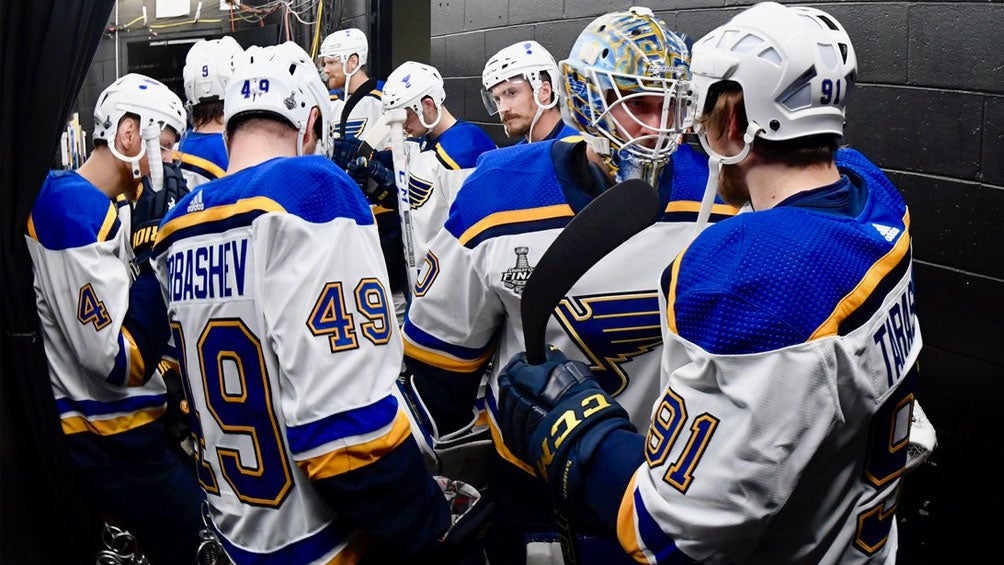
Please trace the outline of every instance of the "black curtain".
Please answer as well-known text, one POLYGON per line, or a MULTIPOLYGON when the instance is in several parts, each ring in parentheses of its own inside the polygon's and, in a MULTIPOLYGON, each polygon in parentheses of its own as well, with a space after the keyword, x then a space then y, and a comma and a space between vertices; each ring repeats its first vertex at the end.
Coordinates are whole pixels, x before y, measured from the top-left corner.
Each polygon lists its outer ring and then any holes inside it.
POLYGON ((30 260, 24 239, 27 216, 56 153, 60 136, 116 0, 0 0, 0 219, 0 243, 2 247, 0 307, 3 326, 0 383, 0 555, 1 563, 94 563, 94 551, 99 540, 101 523, 94 511, 81 505, 60 430, 38 327, 30 260))

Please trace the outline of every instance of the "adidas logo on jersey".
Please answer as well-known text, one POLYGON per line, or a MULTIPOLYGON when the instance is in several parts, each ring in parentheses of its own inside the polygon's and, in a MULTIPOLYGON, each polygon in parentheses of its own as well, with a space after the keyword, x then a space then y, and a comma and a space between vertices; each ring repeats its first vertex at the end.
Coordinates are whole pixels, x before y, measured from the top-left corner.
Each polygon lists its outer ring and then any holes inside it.
POLYGON ((873 223, 872 225, 879 233, 885 240, 891 242, 900 233, 900 229, 893 227, 873 223))
POLYGON ((204 210, 202 191, 200 191, 195 194, 195 196, 188 206, 186 212, 191 213, 204 210))

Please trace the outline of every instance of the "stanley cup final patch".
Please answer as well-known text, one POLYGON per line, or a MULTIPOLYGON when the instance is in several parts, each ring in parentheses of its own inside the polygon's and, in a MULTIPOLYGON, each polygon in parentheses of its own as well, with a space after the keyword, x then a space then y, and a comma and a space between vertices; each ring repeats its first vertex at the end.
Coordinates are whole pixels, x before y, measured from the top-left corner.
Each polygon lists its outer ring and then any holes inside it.
POLYGON ((501 274, 501 280, 505 287, 511 290, 517 295, 521 294, 534 268, 528 262, 527 256, 529 249, 528 247, 516 247, 514 251, 516 255, 516 263, 514 267, 504 270, 501 274))

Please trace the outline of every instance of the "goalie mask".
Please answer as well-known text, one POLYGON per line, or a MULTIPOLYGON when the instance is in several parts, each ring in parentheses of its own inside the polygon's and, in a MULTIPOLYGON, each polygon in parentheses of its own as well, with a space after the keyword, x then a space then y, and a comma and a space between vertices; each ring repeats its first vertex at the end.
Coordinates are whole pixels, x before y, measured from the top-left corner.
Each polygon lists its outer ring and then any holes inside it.
POLYGON ((384 113, 395 109, 404 108, 414 110, 422 126, 430 130, 438 124, 442 116, 441 108, 446 96, 444 88, 444 82, 439 72, 434 67, 413 61, 407 61, 394 70, 387 79, 384 85, 382 98, 384 113), (426 96, 430 97, 434 103, 437 110, 436 118, 431 123, 426 123, 422 110, 422 99, 426 96))
MULTIPOLYGON (((159 148, 159 135, 165 127, 171 127, 179 137, 186 131, 186 111, 179 97, 160 82, 141 74, 131 73, 120 78, 106 88, 99 96, 94 112, 94 141, 105 141, 109 149, 115 157, 130 164, 134 178, 141 178, 140 161, 149 151, 149 147, 159 148), (130 157, 121 154, 114 145, 120 121, 127 113, 138 116, 140 133, 145 143, 138 154, 130 157)), ((160 164, 159 150, 148 156, 160 164)))
POLYGON ((210 40, 201 40, 192 45, 187 54, 183 74, 184 88, 188 105, 193 106, 204 101, 223 100, 227 85, 235 70, 237 59, 243 51, 235 39, 229 36, 225 36, 220 39, 210 40))
POLYGON ((849 37, 837 20, 819 9, 804 7, 788 7, 772 2, 764 2, 745 10, 698 41, 694 47, 693 83, 696 96, 695 128, 704 146, 709 149, 699 118, 711 109, 708 93, 713 85, 722 81, 731 81, 741 85, 749 127, 746 133, 746 146, 740 154, 721 158, 724 164, 737 163, 746 157, 756 136, 769 140, 785 140, 818 134, 842 135, 846 100, 855 80, 857 68, 856 56, 849 37))
MULTIPOLYGON (((249 112, 268 113, 283 119, 298 130, 297 155, 303 154, 303 138, 306 133, 312 109, 316 107, 320 113, 317 118, 323 126, 330 122, 330 109, 328 93, 316 71, 309 55, 295 43, 289 41, 279 45, 266 47, 251 46, 241 56, 234 76, 227 87, 224 106, 224 125, 228 128, 231 119, 238 115, 249 112)), ((330 147, 329 127, 321 127, 315 153, 327 155, 330 147)))
POLYGON ((663 164, 676 149, 681 133, 690 126, 689 71, 689 51, 684 41, 671 31, 646 8, 635 7, 627 11, 605 14, 592 21, 579 36, 572 48, 568 58, 560 62, 562 87, 564 91, 562 111, 566 122, 591 135, 608 139, 612 151, 644 162, 663 164), (654 99, 661 105, 661 118, 658 124, 645 124, 631 109, 639 103, 651 104, 654 99), (638 135, 630 135, 627 131, 631 121, 638 126, 645 126, 638 135), (610 112, 619 105, 627 117, 619 119, 610 112))

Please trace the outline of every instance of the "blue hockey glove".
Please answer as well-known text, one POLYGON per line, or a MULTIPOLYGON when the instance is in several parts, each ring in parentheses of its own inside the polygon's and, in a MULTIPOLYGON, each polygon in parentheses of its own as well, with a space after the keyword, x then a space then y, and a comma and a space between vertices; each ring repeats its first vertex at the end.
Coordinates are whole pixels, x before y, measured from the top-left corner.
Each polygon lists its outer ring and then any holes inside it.
POLYGON ((514 356, 499 375, 498 417, 504 442, 513 454, 534 468, 561 502, 576 501, 581 495, 584 471, 604 437, 611 432, 620 429, 635 431, 625 410, 603 391, 583 362, 569 360, 558 349, 548 349, 546 361, 540 365, 529 365, 523 352, 514 356))
POLYGON ((186 181, 179 167, 170 163, 163 163, 163 188, 158 192, 153 191, 148 176, 142 179, 143 188, 132 210, 132 245, 137 267, 142 270, 149 267, 149 260, 160 223, 169 210, 189 192, 186 181))
POLYGON ((344 170, 346 170, 350 162, 356 159, 362 141, 354 137, 348 137, 346 138, 337 138, 333 140, 332 161, 338 166, 344 170))
POLYGON ((349 163, 347 171, 361 188, 371 204, 394 210, 398 210, 398 203, 393 169, 389 169, 377 160, 359 157, 349 163))

